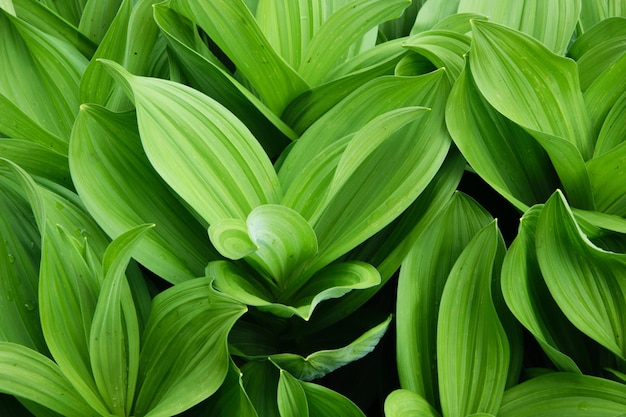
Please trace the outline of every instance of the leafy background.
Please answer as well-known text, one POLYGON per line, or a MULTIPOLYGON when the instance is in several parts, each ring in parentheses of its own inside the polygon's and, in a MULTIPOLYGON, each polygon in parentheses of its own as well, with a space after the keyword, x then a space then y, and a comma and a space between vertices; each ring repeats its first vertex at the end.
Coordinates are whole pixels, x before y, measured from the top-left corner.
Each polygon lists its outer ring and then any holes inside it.
POLYGON ((497 416, 626 416, 626 3, 622 0, 283 0, 116 0, 0 0, 0 415, 73 416, 497 416))

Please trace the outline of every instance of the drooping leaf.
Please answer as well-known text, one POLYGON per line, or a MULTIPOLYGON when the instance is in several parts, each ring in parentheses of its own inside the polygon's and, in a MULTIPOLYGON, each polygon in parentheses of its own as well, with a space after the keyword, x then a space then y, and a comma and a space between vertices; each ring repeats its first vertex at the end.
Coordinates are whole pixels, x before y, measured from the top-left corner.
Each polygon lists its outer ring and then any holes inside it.
POLYGON ((144 149, 150 161, 162 178, 197 212, 210 224, 222 218, 236 218, 245 219, 252 209, 261 204, 278 203, 281 193, 276 174, 263 149, 242 122, 219 103, 191 88, 165 80, 133 76, 117 65, 108 61, 107 66, 120 82, 127 84, 136 107, 139 131, 144 149))
POLYGON ((344 365, 356 361, 371 352, 376 346, 388 328, 391 318, 390 316, 387 320, 366 332, 353 342, 344 347, 336 349, 319 351, 312 353, 305 358, 299 355, 286 353, 271 355, 269 358, 278 366, 300 380, 307 381, 320 378, 344 365))
POLYGON ((460 0, 427 0, 422 6, 418 12, 416 19, 412 28, 410 34, 413 35, 432 29, 436 25, 442 20, 447 17, 454 14, 458 11, 460 0))
POLYGON ((21 345, 7 342, 0 342, 0 392, 14 395, 37 403, 64 416, 71 417, 96 417, 102 415, 90 407, 65 377, 59 368, 53 361, 41 354, 21 345))
POLYGON ((83 105, 73 129, 70 151, 70 166, 79 195, 91 214, 108 234, 114 238, 130 228, 143 223, 153 223, 158 226, 138 244, 132 255, 142 264, 168 281, 176 283, 202 275, 207 262, 219 257, 206 236, 205 229, 179 201, 151 166, 142 148, 134 112, 119 114, 110 112, 99 106, 83 105))
POLYGON ((567 373, 550 373, 527 381, 507 391, 504 396, 498 416, 507 417, 519 417, 534 416, 538 417, 559 416, 584 416, 611 417, 622 416, 626 407, 626 387, 622 384, 605 379, 590 376, 567 373))
POLYGON ((466 35, 448 30, 431 30, 410 37, 403 45, 406 48, 425 57, 438 68, 445 68, 451 83, 458 79, 465 64, 464 56, 470 48, 470 38, 466 35))
POLYGON ((215 393, 226 377, 230 365, 227 344, 227 336, 235 321, 246 311, 245 307, 232 298, 216 292, 211 288, 211 278, 199 278, 179 284, 164 291, 155 297, 149 319, 142 337, 142 347, 139 366, 138 388, 134 412, 135 416, 165 417, 174 415, 187 409, 215 393))
POLYGON ((385 400, 384 408, 385 416, 388 417, 440 417, 440 415, 425 399, 409 389, 399 389, 390 393, 385 400))
POLYGON ((142 225, 121 234, 108 247, 103 258, 103 279, 102 286, 96 305, 89 337, 89 352, 94 379, 101 395, 109 410, 116 415, 129 415, 133 404, 139 363, 140 341, 140 334, 136 311, 125 273, 133 248, 138 242, 154 225, 142 225))
POLYGON ((474 236, 494 219, 486 211, 471 198, 461 193, 455 193, 448 204, 423 233, 402 264, 398 285, 396 312, 397 317, 396 328, 396 358, 401 387, 417 393, 429 403, 436 406, 438 402, 438 381, 436 372, 437 322, 442 294, 451 269, 459 256, 474 236))
POLYGON ((539 218, 537 226, 537 255, 541 271, 552 296, 568 319, 583 332, 622 358, 626 357, 626 343, 624 336, 626 329, 626 282, 622 279, 626 270, 626 255, 602 250, 590 242, 579 228, 571 211, 561 192, 556 192, 547 202, 539 218))
POLYGON ((265 37, 252 15, 242 0, 223 0, 208 2, 200 2, 185 0, 170 0, 169 6, 176 11, 199 25, 236 65, 238 71, 249 80, 265 104, 276 114, 280 114, 287 104, 295 97, 309 88, 307 84, 276 52, 265 37))
POLYGON ((451 271, 442 294, 437 327, 437 366, 439 377, 440 396, 442 412, 447 416, 464 416, 474 413, 497 413, 504 391, 509 367, 510 351, 507 336, 496 311, 491 285, 494 274, 498 274, 504 250, 504 244, 495 221, 478 232, 458 258, 451 271))

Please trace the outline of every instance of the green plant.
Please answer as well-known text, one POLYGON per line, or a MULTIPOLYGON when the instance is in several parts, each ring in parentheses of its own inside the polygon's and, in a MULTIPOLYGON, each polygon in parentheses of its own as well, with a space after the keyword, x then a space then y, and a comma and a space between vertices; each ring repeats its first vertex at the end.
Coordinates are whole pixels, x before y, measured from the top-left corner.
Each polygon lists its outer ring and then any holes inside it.
POLYGON ((0 0, 0 220, 0 311, 0 408, 9 415, 124 416, 361 416, 384 411, 387 417, 494 415, 620 415, 626 413, 626 286, 624 173, 626 29, 624 1, 457 1, 361 0, 69 1, 0 0), (517 234, 503 238, 497 220, 480 204, 490 187, 502 197, 504 209, 522 218, 517 234), (391 323, 396 329, 395 353, 385 348, 391 323), (376 362, 398 367, 396 383, 376 362), (474 175, 487 183, 478 189, 462 185, 474 175))

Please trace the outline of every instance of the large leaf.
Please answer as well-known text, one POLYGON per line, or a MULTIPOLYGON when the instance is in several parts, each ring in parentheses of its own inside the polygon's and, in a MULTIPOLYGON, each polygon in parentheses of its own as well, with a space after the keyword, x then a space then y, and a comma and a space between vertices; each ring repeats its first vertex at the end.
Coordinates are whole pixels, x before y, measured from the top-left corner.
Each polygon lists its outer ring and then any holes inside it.
POLYGON ((608 114, 600 131, 594 152, 594 158, 603 155, 624 142, 626 137, 626 124, 620 122, 626 118, 626 91, 615 103, 608 114))
POLYGON ((281 417, 309 417, 309 408, 305 392, 300 382, 288 372, 281 369, 278 385, 277 398, 278 409, 281 417))
POLYGON ((99 44, 103 39, 119 9, 123 0, 118 0, 103 2, 96 0, 87 0, 83 9, 78 27, 79 30, 95 43, 99 44))
POLYGON ((129 415, 133 404, 139 363, 140 333, 137 315, 128 283, 125 276, 125 272, 133 248, 138 242, 154 225, 143 225, 130 230, 116 238, 108 247, 103 257, 103 281, 93 318, 89 339, 89 350, 94 380, 109 410, 116 415, 129 415))
POLYGON ((143 335, 139 368, 138 391, 134 412, 135 416, 166 417, 182 412, 213 394, 220 386, 226 377, 230 364, 227 345, 227 336, 234 323, 246 310, 245 306, 222 294, 216 292, 211 288, 211 278, 198 278, 177 285, 159 294, 154 300, 150 317, 143 335))
POLYGON ((545 201, 558 185, 558 179, 547 154, 531 135, 499 113, 487 102, 478 89, 468 64, 451 91, 446 111, 446 122, 452 138, 474 170, 490 185, 520 210, 525 210, 532 204, 545 201))
POLYGON ((626 143, 622 143, 610 151, 601 156, 590 160, 587 164, 590 175, 592 188, 594 192, 594 198, 599 211, 624 217, 626 213, 626 143))
POLYGON ((242 0, 221 0, 209 2, 200 2, 185 0, 170 0, 169 7, 198 24, 237 66, 237 70, 249 80, 264 102, 275 114, 280 114, 287 104, 298 95, 308 89, 308 85, 276 52, 265 37, 252 15, 242 0))
POLYGON ((68 189, 73 189, 73 184, 70 175, 67 156, 61 153, 55 151, 49 147, 28 140, 4 138, 0 142, 0 155, 5 158, 17 164, 35 178, 43 182, 52 181, 68 189))
POLYGON ((605 379, 568 373, 551 373, 525 382, 507 391, 504 396, 501 407, 497 415, 504 417, 522 417, 531 416, 536 417, 561 416, 565 417, 576 416, 613 417, 623 416, 626 409, 626 387, 622 384, 605 379))
POLYGON ((563 312, 571 322, 583 332, 623 359, 626 356, 626 283, 623 279, 626 268, 626 254, 605 251, 592 244, 579 228, 571 211, 561 192, 556 192, 547 202, 539 218, 537 226, 537 254, 540 267, 550 292, 563 312))
POLYGON ((397 318, 396 327, 397 352, 396 357, 401 387, 417 393, 432 405, 438 405, 438 383, 436 371, 437 322, 443 289, 454 263, 475 234, 494 219, 484 209, 468 196, 457 192, 445 208, 422 234, 403 262, 398 283, 396 311, 397 318))
POLYGON ((560 0, 547 2, 539 0, 461 0, 458 8, 458 12, 472 12, 487 15, 491 22, 498 23, 532 36, 538 40, 555 53, 561 55, 565 53, 577 23, 581 8, 581 0, 560 0))
POLYGON ((268 417, 280 417, 277 399, 277 391, 280 375, 279 369, 267 359, 263 361, 255 361, 247 362, 241 369, 243 374, 242 379, 245 389, 259 416, 268 417))
POLYGON ((66 417, 95 417, 104 415, 93 410, 82 398, 65 377, 56 364, 48 358, 21 345, 5 342, 0 342, 0 392, 11 394, 37 403, 66 417))
POLYGON ((439 375, 440 396, 442 412, 447 416, 464 416, 474 413, 497 413, 505 387, 509 365, 510 351, 507 336, 498 316, 494 303, 495 295, 492 295, 492 280, 496 279, 493 274, 498 274, 504 250, 504 243, 495 221, 478 232, 459 257, 451 271, 442 294, 437 329, 437 367, 439 375))
POLYGON ((592 0, 588 1, 583 1, 581 12, 579 19, 579 30, 585 33, 599 23, 610 18, 619 16, 626 17, 626 5, 623 0, 592 0))
POLYGON ((581 368, 586 370, 590 369, 589 359, 590 355, 586 347, 585 341, 563 314, 551 296, 544 281, 538 264, 535 240, 535 235, 538 218, 543 206, 537 205, 528 210, 521 219, 518 234, 508 250, 503 263, 502 272, 502 289, 507 305, 519 321, 531 332, 550 359, 559 370, 580 373, 581 368))
POLYGON ((252 209, 258 205, 278 202, 281 194, 277 176, 263 149, 242 122, 216 101, 188 87, 165 80, 134 76, 110 61, 107 65, 120 82, 126 83, 136 105, 139 131, 144 149, 151 163, 167 183, 195 210, 210 224, 222 218, 234 218, 245 219, 252 209))
POLYGON ((390 393, 385 400, 384 409, 386 417, 439 417, 440 415, 425 399, 409 389, 399 389, 390 393))
POLYGON ((202 275, 207 263, 219 257, 208 241, 205 229, 179 201, 151 166, 142 148, 134 112, 120 114, 112 113, 101 107, 92 105, 83 105, 73 129, 70 151, 70 164, 75 184, 83 202, 100 225, 112 238, 141 223, 153 223, 158 226, 137 245, 133 255, 137 260, 164 279, 176 283, 202 275))

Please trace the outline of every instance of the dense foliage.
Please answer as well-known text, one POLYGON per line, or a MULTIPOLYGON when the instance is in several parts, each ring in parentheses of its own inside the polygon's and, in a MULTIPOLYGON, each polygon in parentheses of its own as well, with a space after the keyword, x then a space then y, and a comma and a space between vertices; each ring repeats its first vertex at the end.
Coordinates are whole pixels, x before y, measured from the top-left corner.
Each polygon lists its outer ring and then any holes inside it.
POLYGON ((626 2, 622 0, 53 0, 0 0, 0 414, 15 416, 364 416, 626 416, 626 2))

